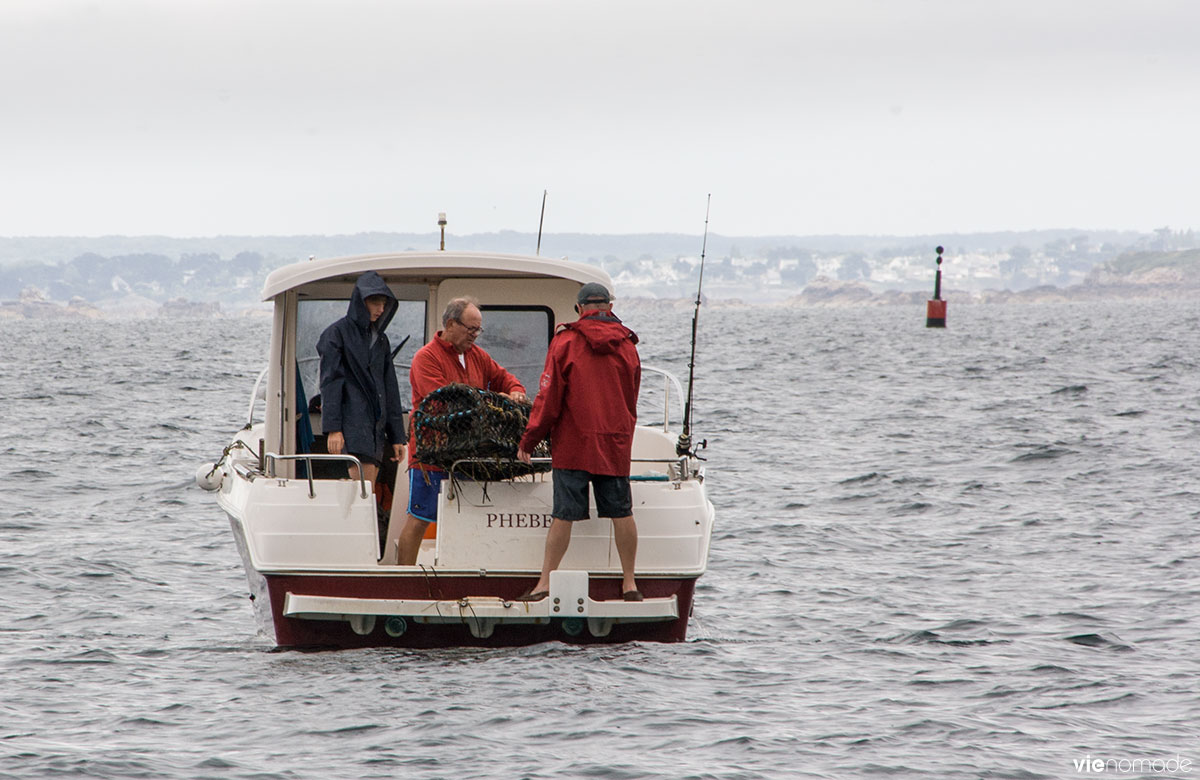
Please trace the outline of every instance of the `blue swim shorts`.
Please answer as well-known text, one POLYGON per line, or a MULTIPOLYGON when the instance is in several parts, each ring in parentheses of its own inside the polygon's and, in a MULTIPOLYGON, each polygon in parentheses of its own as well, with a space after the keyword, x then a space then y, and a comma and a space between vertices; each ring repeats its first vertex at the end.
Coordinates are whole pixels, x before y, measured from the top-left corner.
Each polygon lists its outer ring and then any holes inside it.
POLYGON ((422 521, 436 523, 439 490, 442 482, 447 476, 446 472, 438 470, 424 470, 414 468, 409 471, 409 494, 408 513, 422 521))
POLYGON ((590 518, 588 488, 591 483, 597 508, 599 517, 618 518, 632 515, 632 501, 630 483, 628 476, 596 475, 584 470, 568 469, 553 469, 553 517, 566 521, 576 521, 590 518))

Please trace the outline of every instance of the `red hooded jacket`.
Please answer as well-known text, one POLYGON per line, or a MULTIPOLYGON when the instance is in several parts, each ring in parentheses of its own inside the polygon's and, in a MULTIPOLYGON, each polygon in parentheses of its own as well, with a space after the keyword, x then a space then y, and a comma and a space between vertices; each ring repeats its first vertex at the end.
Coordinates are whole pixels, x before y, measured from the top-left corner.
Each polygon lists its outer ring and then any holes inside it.
POLYGON ((561 325, 550 345, 536 398, 528 424, 519 446, 528 453, 549 434, 554 468, 577 469, 600 475, 628 476, 636 416, 641 367, 636 345, 639 338, 610 312, 588 311, 573 323, 561 325))

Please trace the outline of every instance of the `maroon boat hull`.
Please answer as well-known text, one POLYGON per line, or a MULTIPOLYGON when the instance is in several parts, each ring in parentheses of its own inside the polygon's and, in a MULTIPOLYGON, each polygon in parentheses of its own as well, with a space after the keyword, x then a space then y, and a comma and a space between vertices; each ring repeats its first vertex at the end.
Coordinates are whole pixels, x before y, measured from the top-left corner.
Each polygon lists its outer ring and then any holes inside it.
MULTIPOLYGON (((605 637, 593 636, 579 619, 553 618, 542 624, 523 623, 497 625, 490 637, 475 637, 466 623, 423 623, 409 619, 406 632, 392 637, 385 629, 385 620, 377 620, 373 629, 364 635, 357 634, 346 621, 287 617, 283 613, 286 594, 346 598, 377 599, 455 600, 466 597, 493 596, 510 600, 522 594, 537 581, 532 577, 441 576, 431 571, 415 575, 265 574, 276 644, 281 647, 306 648, 353 648, 383 646, 426 648, 465 646, 495 647, 520 646, 552 641, 574 644, 609 644, 633 641, 677 642, 685 640, 696 579, 686 578, 639 580, 639 587, 647 598, 676 596, 679 618, 663 622, 617 623, 605 637)), ((620 579, 593 579, 589 584, 589 596, 595 600, 620 600, 620 579)))

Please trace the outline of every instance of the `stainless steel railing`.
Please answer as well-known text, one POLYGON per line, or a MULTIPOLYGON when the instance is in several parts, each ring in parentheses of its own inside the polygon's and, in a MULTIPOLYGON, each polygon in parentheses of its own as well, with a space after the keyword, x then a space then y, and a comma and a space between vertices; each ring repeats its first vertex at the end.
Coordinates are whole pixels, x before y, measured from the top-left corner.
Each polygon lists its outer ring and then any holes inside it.
POLYGON ((312 464, 313 461, 344 461, 358 467, 358 479, 360 483, 361 497, 365 499, 370 496, 367 487, 361 463, 357 458, 351 455, 333 454, 304 453, 293 455, 283 455, 268 452, 264 453, 265 469, 265 476, 277 479, 275 465, 277 461, 306 461, 306 474, 309 490, 309 498, 315 498, 315 489, 312 464))
POLYGON ((664 378, 664 400, 662 430, 669 433, 670 411, 672 395, 670 388, 674 387, 681 416, 683 411, 682 406, 684 395, 681 383, 675 376, 664 369, 646 365, 642 365, 642 371, 660 375, 664 378))

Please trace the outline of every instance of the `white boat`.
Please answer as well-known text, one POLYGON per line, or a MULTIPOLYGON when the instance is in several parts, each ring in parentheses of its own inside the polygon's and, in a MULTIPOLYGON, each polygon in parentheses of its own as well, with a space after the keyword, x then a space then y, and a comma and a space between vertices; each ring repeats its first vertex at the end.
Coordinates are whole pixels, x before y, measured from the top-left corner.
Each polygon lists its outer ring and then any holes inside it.
POLYGON ((550 597, 532 603, 516 599, 538 580, 552 504, 550 473, 486 482, 459 479, 443 482, 435 537, 424 539, 416 565, 397 565, 396 542, 405 517, 407 481, 383 473, 375 486, 321 473, 354 461, 352 457, 320 454, 320 422, 308 410, 308 399, 318 391, 317 339, 328 324, 344 315, 355 280, 367 270, 379 272, 401 303, 387 331, 394 346, 408 336, 411 346, 395 360, 403 394, 407 394, 407 361, 440 328, 441 314, 449 300, 467 294, 479 299, 487 328, 478 343, 534 392, 555 323, 573 321, 576 294, 582 284, 596 281, 612 289, 611 279, 598 267, 535 256, 438 251, 370 255, 307 261, 280 268, 268 276, 262 295, 274 304, 269 363, 252 393, 246 422, 216 463, 203 465, 196 481, 213 491, 228 517, 245 567, 259 627, 281 647, 520 645, 556 639, 572 643, 684 640, 696 581, 705 572, 714 516, 700 459, 692 452, 678 453, 671 412, 682 404, 682 386, 666 372, 643 365, 642 392, 662 399, 660 420, 639 419, 632 452, 632 488, 639 539, 636 576, 645 601, 624 601, 611 521, 595 517, 576 523, 567 555, 551 579, 550 597), (395 487, 389 523, 377 522, 377 493, 395 487), (306 448, 305 421, 317 435, 316 446, 306 448))

